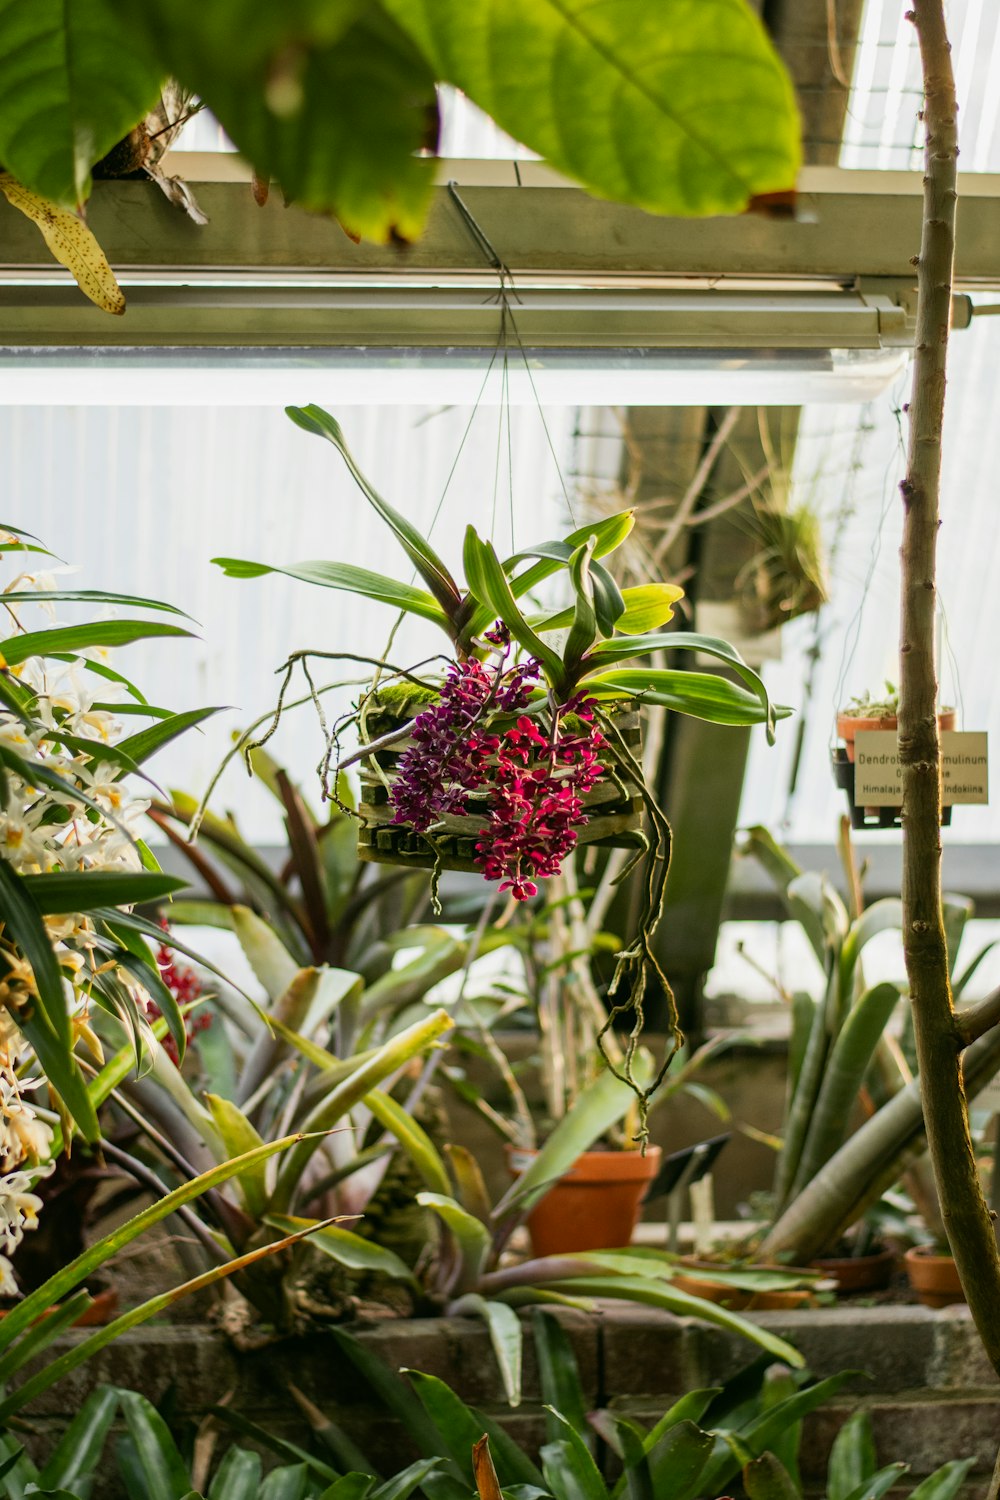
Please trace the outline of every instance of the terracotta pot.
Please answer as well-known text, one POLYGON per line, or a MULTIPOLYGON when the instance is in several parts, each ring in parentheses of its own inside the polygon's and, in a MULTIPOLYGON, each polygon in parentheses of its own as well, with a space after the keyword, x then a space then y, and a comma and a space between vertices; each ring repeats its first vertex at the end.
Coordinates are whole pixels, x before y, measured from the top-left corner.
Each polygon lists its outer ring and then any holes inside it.
MULTIPOLYGON (((798 1307, 816 1305, 813 1293, 807 1288, 762 1291, 756 1292, 729 1286, 694 1275, 682 1274, 673 1278, 670 1285, 680 1290, 735 1311, 758 1310, 786 1310, 798 1307)), ((692 1270, 721 1271, 725 1266, 691 1257, 681 1257, 685 1264, 691 1264, 692 1270)), ((795 1274, 795 1267, 761 1266, 746 1266, 744 1270, 779 1270, 788 1274, 795 1274)))
MULTIPOLYGON (((646 1188, 659 1169, 662 1149, 649 1145, 644 1156, 638 1151, 590 1151, 579 1156, 571 1169, 546 1194, 526 1218, 534 1255, 541 1256, 590 1250, 622 1248, 630 1244, 640 1213, 641 1204, 646 1188)), ((516 1179, 537 1156, 537 1151, 507 1147, 508 1167, 516 1179)))
POLYGON ((906 1250, 905 1263, 910 1283, 920 1302, 926 1306, 937 1308, 963 1303, 966 1299, 958 1274, 956 1263, 950 1255, 936 1253, 931 1246, 919 1245, 906 1250))
POLYGON ((889 1285, 896 1262, 896 1252, 887 1248, 877 1253, 854 1257, 816 1258, 809 1263, 811 1268, 822 1272, 824 1276, 836 1281, 838 1294, 845 1295, 866 1291, 883 1289, 889 1285))
MULTIPOLYGON (((894 731, 899 727, 896 715, 879 717, 856 717, 845 714, 837 714, 837 735, 844 743, 849 761, 853 763, 855 759, 855 737, 859 732, 894 731)), ((951 709, 937 714, 937 719, 939 732, 953 730, 955 726, 955 711, 951 709)))

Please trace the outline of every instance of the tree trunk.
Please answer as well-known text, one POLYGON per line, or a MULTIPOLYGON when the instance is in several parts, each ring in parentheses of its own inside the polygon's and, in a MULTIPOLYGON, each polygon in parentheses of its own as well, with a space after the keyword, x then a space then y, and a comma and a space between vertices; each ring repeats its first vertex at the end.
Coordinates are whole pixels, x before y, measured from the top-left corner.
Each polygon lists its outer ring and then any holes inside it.
POLYGON ((946 1229, 976 1327, 993 1366, 1000 1375, 1000 1261, 994 1228, 978 1179, 961 1076, 961 1036, 953 1010, 941 901, 941 756, 936 719, 937 689, 935 658, 935 574, 947 344, 950 320, 957 191, 957 103, 942 0, 914 0, 913 12, 923 65, 925 140, 924 215, 918 270, 917 331, 909 421, 908 473, 901 487, 905 511, 901 564, 899 746, 903 769, 903 875, 904 941, 928 1141, 946 1229))

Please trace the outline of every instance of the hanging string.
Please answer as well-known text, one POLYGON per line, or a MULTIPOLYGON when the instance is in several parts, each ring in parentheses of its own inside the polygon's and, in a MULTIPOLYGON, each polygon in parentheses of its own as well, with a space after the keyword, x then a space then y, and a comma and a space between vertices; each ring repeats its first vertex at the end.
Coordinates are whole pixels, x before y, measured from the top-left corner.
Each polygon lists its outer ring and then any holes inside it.
POLYGON ((541 423, 550 455, 552 459, 569 516, 574 526, 578 524, 570 495, 537 389, 527 351, 520 334, 511 301, 520 302, 512 274, 461 197, 454 182, 449 182, 447 186, 449 194, 471 236, 498 277, 497 299, 501 308, 502 333, 505 339, 508 324, 513 333, 541 423))

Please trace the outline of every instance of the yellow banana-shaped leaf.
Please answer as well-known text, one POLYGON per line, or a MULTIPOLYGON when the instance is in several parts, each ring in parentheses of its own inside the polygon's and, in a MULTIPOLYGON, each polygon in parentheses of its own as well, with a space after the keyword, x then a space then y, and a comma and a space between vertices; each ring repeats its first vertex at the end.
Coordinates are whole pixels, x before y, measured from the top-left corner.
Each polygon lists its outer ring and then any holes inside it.
POLYGON ((0 172, 0 189, 11 204, 36 224, 53 256, 68 269, 85 295, 101 309, 115 315, 123 315, 126 305, 125 297, 105 256, 92 232, 77 215, 28 190, 8 172, 0 172))

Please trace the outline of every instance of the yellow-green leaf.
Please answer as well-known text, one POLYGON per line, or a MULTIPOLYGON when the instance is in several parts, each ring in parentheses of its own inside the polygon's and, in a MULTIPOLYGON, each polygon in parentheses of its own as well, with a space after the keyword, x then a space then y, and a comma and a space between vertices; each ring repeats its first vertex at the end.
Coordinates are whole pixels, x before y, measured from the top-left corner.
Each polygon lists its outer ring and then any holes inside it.
POLYGON ((26 188, 8 172, 0 172, 0 189, 13 207, 17 209, 36 224, 53 256, 68 269, 85 295, 103 311, 116 315, 124 314, 126 305, 125 297, 97 240, 83 221, 74 213, 60 207, 26 188))

